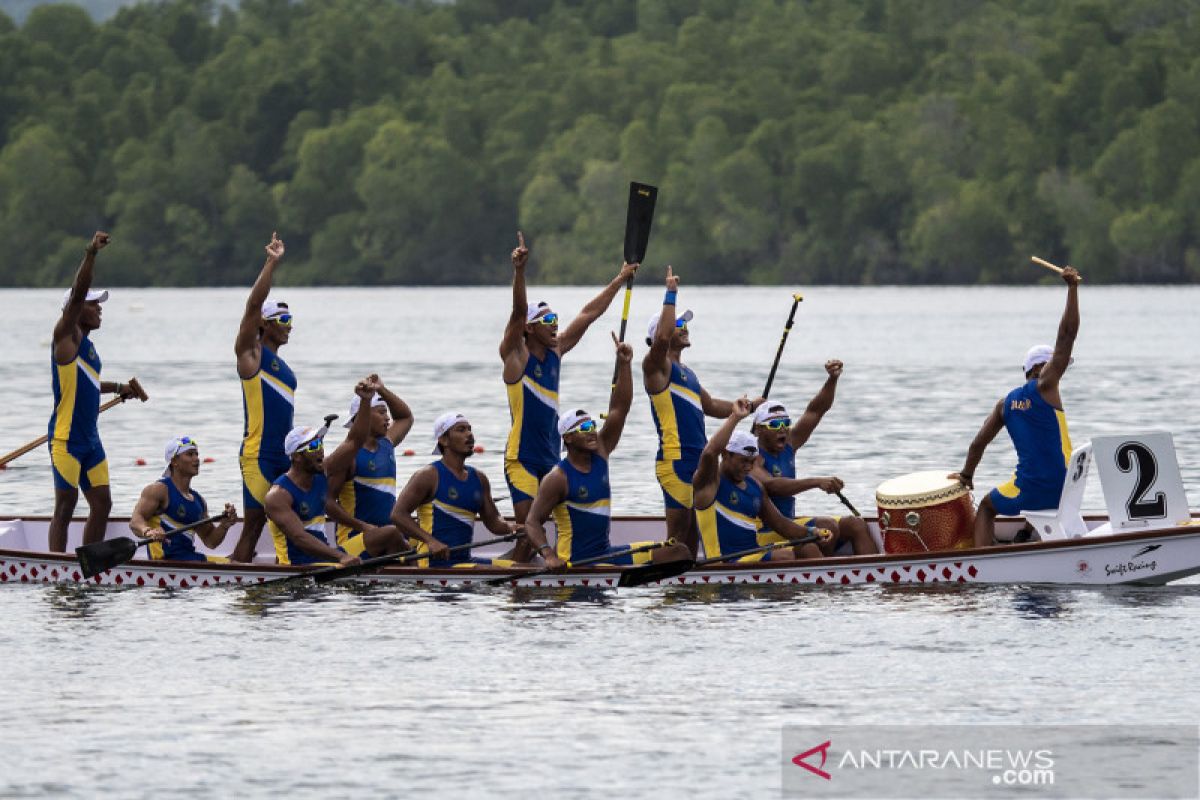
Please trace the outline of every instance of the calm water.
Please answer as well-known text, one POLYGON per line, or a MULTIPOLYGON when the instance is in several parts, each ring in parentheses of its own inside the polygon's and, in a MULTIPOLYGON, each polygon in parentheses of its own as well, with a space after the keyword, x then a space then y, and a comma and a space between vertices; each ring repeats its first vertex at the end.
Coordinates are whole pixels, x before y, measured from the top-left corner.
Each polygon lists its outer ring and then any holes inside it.
MULTIPOLYGON (((1197 587, 1100 591, 1016 587, 964 590, 644 590, 564 595, 338 588, 261 597, 233 591, 163 592, 5 586, 0 592, 0 795, 160 796, 165 793, 278 795, 484 795, 761 797, 779 792, 779 732, 783 724, 878 722, 1197 722, 1197 587)), ((850 498, 866 511, 878 483, 906 472, 960 467, 967 444, 995 400, 1020 380, 1020 360, 1030 343, 1053 341, 1064 293, 1059 286, 1022 289, 807 289, 772 395, 798 412, 822 383, 825 358, 846 361, 837 402, 803 454, 804 472, 842 476, 850 498)), ((285 355, 300 377, 296 420, 315 425, 325 413, 344 413, 354 380, 373 369, 412 405, 417 419, 400 480, 428 461, 431 419, 451 407, 467 413, 486 452, 473 460, 498 486, 507 415, 496 349, 507 311, 507 289, 286 289, 298 323, 285 355)), ((157 477, 164 440, 183 432, 198 438, 209 463, 196 483, 211 501, 240 499, 236 459, 242 417, 231 343, 245 293, 240 290, 115 290, 95 339, 109 380, 138 376, 153 400, 107 411, 100 426, 110 460, 116 513, 127 514, 142 485, 157 477)), ((1200 480, 1199 289, 1085 288, 1082 329, 1063 393, 1075 443, 1108 433, 1171 429, 1194 509, 1200 480)), ((791 300, 788 289, 685 289, 680 304, 696 311, 688 360, 716 397, 760 392, 791 300)), ((47 351, 60 291, 0 291, 7 345, 0 373, 7 413, 0 453, 44 431, 50 405, 47 351)), ((614 507, 618 513, 658 513, 649 407, 640 388, 613 469, 614 507)), ((620 301, 566 360, 561 403, 599 412, 606 400, 620 301)), ((51 508, 48 458, 40 448, 0 473, 0 510, 46 515, 51 508)), ((1007 479, 1014 460, 1001 437, 976 472, 981 487, 1007 479)), ((662 289, 637 289, 629 328, 638 342, 662 289)), ((590 292, 554 287, 533 292, 570 317, 590 292)), ((807 494, 802 509, 837 514, 837 501, 807 494)), ((1092 478, 1084 508, 1104 510, 1098 482, 1092 478)))

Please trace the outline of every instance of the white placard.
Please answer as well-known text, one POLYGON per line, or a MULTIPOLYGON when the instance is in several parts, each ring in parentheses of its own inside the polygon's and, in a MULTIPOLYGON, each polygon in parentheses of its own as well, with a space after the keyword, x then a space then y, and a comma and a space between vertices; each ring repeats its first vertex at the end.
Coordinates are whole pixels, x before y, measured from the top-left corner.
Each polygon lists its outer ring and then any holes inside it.
POLYGON ((1172 527, 1187 521, 1190 515, 1171 434, 1167 432, 1152 432, 1127 435, 1103 436, 1092 439, 1094 461, 1099 474, 1112 530, 1118 532, 1172 527))

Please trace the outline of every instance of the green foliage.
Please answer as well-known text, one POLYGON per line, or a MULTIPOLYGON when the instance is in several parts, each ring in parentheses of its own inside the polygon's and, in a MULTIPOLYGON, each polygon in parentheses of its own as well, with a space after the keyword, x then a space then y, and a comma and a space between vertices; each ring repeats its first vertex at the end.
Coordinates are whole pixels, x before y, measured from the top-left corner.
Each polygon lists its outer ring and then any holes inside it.
POLYGON ((661 187, 648 261, 673 264, 689 283, 1028 283, 1030 253, 1081 267, 1090 282, 1200 281, 1200 28, 1191 4, 1177 0, 841 0, 500 0, 247 0, 234 9, 205 0, 167 0, 124 7, 110 19, 112 0, 91 0, 93 16, 76 6, 0 0, 0 234, 7 245, 0 285, 63 285, 91 231, 102 226, 114 235, 103 261, 106 284, 245 284, 254 278, 272 229, 289 245, 284 282, 337 284, 492 283, 508 281, 507 256, 521 228, 533 246, 532 267, 541 283, 595 283, 610 278, 620 258, 627 183, 636 179, 661 187))

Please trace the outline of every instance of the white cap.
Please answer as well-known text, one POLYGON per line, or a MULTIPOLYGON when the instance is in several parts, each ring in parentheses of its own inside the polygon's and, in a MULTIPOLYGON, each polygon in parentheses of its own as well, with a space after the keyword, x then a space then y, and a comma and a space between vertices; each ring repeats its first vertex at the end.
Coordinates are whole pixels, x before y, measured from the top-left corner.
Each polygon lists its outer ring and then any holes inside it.
POLYGON ((552 310, 546 302, 542 301, 537 303, 529 303, 527 306, 526 323, 531 323, 538 317, 544 314, 553 313, 552 310))
MULTIPOLYGON (((85 302, 93 302, 104 303, 109 297, 109 292, 105 290, 90 289, 86 294, 85 302)), ((64 310, 69 304, 72 294, 73 289, 69 288, 64 293, 62 304, 64 310)))
POLYGON ((454 426, 460 422, 468 422, 467 418, 459 412, 453 411, 442 414, 434 421, 434 437, 435 443, 431 454, 437 455, 441 453, 438 444, 438 439, 454 426))
POLYGON ((307 444, 314 439, 319 438, 323 432, 319 429, 308 426, 300 426, 292 429, 285 438, 284 443, 284 450, 286 455, 290 457, 303 446, 307 444))
POLYGON ((198 447, 197 443, 193 438, 186 436, 174 438, 168 441, 166 445, 164 454, 165 462, 169 465, 175 456, 188 451, 198 451, 198 447))
POLYGON ((262 319, 266 320, 275 318, 283 314, 291 313, 287 303, 283 303, 273 300, 268 300, 262 304, 262 319))
POLYGON ((790 416, 785 407, 778 403, 767 401, 758 406, 754 414, 753 423, 757 425, 764 424, 775 419, 788 419, 790 416))
MULTIPOLYGON (((1053 346, 1043 344, 1031 347, 1027 353, 1024 360, 1024 372, 1027 373, 1037 365, 1047 363, 1052 359, 1054 351, 1053 346)), ((1068 365, 1073 364, 1074 360, 1073 357, 1068 360, 1068 365)))
POLYGON ((735 431, 732 435, 724 450, 734 454, 744 456, 754 456, 758 455, 758 445, 756 437, 744 431, 735 431))
POLYGON ((563 415, 559 419, 557 428, 560 436, 564 436, 581 423, 592 418, 585 410, 579 409, 563 415))
MULTIPOLYGON (((344 423, 343 427, 348 429, 352 427, 354 419, 358 412, 361 406, 361 398, 356 394, 352 399, 350 406, 349 419, 344 423)), ((371 407, 386 406, 386 402, 376 393, 372 398, 370 405, 371 407)))
MULTIPOLYGON (((661 314, 661 312, 656 312, 649 321, 647 332, 647 338, 653 340, 656 334, 661 314)), ((688 309, 681 316, 677 317, 677 321, 682 320, 689 323, 693 318, 694 314, 692 310, 688 309)))

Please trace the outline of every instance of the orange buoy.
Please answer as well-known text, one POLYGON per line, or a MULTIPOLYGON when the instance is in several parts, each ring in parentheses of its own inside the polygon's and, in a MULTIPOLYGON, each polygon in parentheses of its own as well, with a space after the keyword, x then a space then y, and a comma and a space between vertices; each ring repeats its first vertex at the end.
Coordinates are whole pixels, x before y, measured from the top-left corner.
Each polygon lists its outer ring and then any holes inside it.
POLYGON ((403 451, 403 455, 406 456, 413 456, 415 455, 415 451, 411 449, 407 449, 403 451))
POLYGON ((138 466, 145 466, 147 463, 145 459, 140 457, 136 459, 135 460, 135 464, 138 466))
POLYGON ((474 448, 474 452, 478 454, 479 453, 483 453, 485 450, 484 446, 476 444, 474 448))
POLYGON ((203 463, 213 463, 215 462, 215 458, 213 457, 206 457, 203 459, 203 463))

